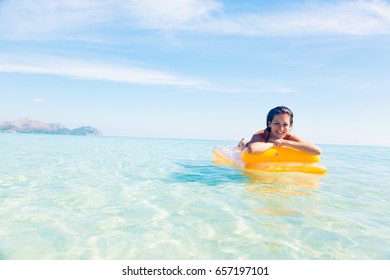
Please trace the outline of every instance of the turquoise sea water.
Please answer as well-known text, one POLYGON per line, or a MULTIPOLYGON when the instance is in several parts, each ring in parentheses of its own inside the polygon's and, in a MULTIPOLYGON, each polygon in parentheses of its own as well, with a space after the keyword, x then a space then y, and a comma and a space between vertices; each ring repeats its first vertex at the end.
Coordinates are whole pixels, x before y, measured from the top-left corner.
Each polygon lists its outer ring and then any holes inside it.
POLYGON ((369 147, 322 145, 323 153, 321 164, 329 170, 325 177, 298 173, 258 175, 243 174, 239 168, 220 165, 213 161, 212 148, 222 144, 237 144, 233 142, 187 140, 109 137, 87 137, 21 134, 0 134, 0 259, 390 259, 390 147, 369 147))

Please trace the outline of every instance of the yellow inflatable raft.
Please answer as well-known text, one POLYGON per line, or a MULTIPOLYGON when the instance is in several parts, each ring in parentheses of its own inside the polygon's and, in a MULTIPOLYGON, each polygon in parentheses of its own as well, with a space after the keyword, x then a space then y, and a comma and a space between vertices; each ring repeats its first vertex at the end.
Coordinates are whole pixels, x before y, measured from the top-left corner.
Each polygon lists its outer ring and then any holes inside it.
POLYGON ((249 154, 247 150, 240 153, 236 147, 217 147, 212 151, 218 159, 235 166, 240 167, 246 170, 254 171, 277 172, 300 172, 316 174, 326 174, 326 169, 316 164, 321 160, 319 156, 312 155, 293 149, 285 147, 279 148, 271 148, 260 154, 249 154))

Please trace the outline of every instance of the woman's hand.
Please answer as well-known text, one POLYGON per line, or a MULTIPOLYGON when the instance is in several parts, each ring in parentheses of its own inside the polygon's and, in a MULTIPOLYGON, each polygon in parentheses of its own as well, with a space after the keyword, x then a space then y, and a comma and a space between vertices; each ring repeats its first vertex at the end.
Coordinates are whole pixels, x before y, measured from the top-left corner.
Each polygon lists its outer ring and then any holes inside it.
POLYGON ((282 147, 286 145, 287 144, 287 140, 283 139, 274 139, 276 140, 272 140, 272 142, 275 148, 276 147, 282 147))

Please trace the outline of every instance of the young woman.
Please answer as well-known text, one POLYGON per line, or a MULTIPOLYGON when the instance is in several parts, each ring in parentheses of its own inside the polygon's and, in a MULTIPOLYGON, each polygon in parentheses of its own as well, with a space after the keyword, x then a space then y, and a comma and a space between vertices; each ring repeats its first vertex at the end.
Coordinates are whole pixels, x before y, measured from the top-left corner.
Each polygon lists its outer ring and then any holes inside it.
POLYGON ((249 142, 244 138, 239 142, 238 146, 240 150, 247 149, 249 153, 258 154, 263 152, 272 147, 289 147, 314 155, 321 155, 321 149, 315 145, 304 140, 294 135, 289 133, 292 128, 293 122, 293 114, 291 110, 284 106, 279 106, 269 111, 266 121, 267 128, 259 131, 254 134, 249 142))

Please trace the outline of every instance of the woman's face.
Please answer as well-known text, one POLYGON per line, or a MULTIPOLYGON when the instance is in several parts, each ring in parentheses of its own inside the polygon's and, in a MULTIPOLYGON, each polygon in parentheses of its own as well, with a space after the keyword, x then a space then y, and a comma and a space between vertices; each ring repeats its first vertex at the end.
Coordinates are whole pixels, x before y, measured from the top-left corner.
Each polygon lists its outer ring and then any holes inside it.
POLYGON ((268 123, 268 125, 271 129, 270 136, 270 138, 281 139, 285 137, 287 135, 291 128, 290 117, 288 114, 279 114, 275 115, 272 121, 268 123))

